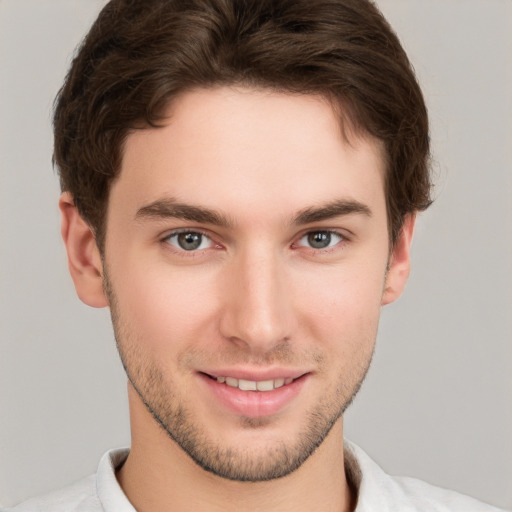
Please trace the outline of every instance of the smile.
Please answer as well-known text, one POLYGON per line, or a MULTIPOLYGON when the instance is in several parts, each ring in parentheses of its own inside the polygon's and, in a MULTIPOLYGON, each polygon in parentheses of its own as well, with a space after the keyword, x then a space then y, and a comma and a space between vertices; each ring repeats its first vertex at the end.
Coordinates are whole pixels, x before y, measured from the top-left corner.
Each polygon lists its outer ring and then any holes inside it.
POLYGON ((243 379, 239 379, 232 377, 224 377, 216 377, 217 382, 224 383, 228 386, 239 389, 243 391, 261 391, 259 392, 271 391, 293 382, 294 378, 281 378, 259 381, 254 381, 243 379))
POLYGON ((201 381, 209 392, 205 396, 208 403, 217 412, 220 405, 223 411, 227 411, 236 415, 251 418, 257 418, 268 417, 283 412, 299 395, 313 373, 294 370, 278 369, 263 371, 235 370, 231 372, 226 368, 215 373, 207 372, 198 372, 201 381))

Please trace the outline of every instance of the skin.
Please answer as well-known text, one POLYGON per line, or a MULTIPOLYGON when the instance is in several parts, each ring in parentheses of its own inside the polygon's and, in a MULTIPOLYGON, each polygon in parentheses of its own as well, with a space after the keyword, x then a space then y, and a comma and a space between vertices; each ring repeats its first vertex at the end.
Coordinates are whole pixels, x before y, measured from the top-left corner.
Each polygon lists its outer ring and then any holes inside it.
POLYGON ((415 219, 406 216, 402 234, 390 251, 384 191, 384 160, 380 142, 344 128, 348 136, 344 138, 330 104, 318 97, 225 87, 187 92, 173 102, 165 128, 134 131, 127 138, 120 176, 112 185, 108 208, 105 252, 101 258, 90 228, 80 217, 69 194, 61 196, 62 232, 68 252, 70 270, 80 299, 93 307, 111 307, 118 346, 128 377, 133 449, 117 477, 128 498, 140 512, 167 510, 351 510, 355 503, 344 474, 342 413, 359 388, 372 358, 381 306, 395 300, 402 291, 409 273, 409 250, 415 219), (241 409, 230 407, 237 398, 259 392, 227 389, 227 402, 217 395, 220 385, 207 376, 236 375, 262 380, 279 375, 297 377, 283 403, 270 409, 242 401, 241 409), (196 250, 183 250, 188 235, 201 243, 196 250))

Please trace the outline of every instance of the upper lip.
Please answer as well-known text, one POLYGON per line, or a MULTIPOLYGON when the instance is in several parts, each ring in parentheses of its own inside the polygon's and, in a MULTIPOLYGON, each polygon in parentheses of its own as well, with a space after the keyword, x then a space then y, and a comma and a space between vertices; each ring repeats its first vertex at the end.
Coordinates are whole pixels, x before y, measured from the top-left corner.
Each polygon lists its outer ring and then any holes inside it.
POLYGON ((214 378, 221 377, 229 377, 251 381, 263 381, 274 380, 282 378, 287 379, 291 378, 296 379, 310 372, 306 370, 302 370, 285 368, 277 368, 264 370, 260 369, 259 370, 237 369, 233 368, 227 369, 205 370, 198 371, 214 378))

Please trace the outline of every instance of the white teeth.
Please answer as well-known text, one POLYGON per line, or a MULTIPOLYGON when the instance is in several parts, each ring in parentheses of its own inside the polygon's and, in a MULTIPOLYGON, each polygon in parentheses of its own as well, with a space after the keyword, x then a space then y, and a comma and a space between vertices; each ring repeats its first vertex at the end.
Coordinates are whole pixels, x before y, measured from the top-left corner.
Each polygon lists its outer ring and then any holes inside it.
POLYGON ((251 381, 243 379, 239 379, 238 382, 238 388, 244 391, 256 391, 257 389, 257 384, 255 381, 251 381))
POLYGON ((278 388, 283 386, 285 382, 285 379, 283 378, 279 378, 281 379, 276 379, 274 383, 274 388, 278 388))
POLYGON ((225 382, 228 386, 233 387, 238 387, 238 379, 237 379, 230 377, 226 377, 225 380, 225 382))
POLYGON ((291 378, 280 378, 272 380, 260 381, 253 381, 242 379, 238 379, 231 377, 216 377, 217 382, 224 383, 229 386, 245 391, 270 391, 291 383, 295 379, 291 378))
POLYGON ((260 381, 256 383, 257 390, 260 391, 269 391, 275 388, 273 380, 268 380, 266 381, 260 381))

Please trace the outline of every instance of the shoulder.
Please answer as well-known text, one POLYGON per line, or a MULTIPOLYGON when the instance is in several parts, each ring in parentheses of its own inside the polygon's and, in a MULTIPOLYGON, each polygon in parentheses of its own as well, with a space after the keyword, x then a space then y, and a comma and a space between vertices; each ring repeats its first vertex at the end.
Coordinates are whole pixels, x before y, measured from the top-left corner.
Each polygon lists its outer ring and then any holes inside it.
POLYGON ((414 478, 402 477, 394 477, 387 474, 361 449, 352 443, 345 441, 346 470, 349 479, 358 492, 358 500, 355 512, 394 512, 398 510, 408 512, 500 512, 500 509, 484 503, 465 495, 450 490, 435 486, 414 478))
POLYGON ((431 485, 423 481, 417 479, 404 477, 391 477, 395 483, 403 499, 409 501, 413 507, 411 510, 418 511, 461 512, 500 512, 500 509, 463 494, 443 488, 431 485))
POLYGON ((103 510, 97 496, 95 485, 96 481, 95 476, 92 475, 88 477, 62 489, 36 498, 30 499, 12 508, 7 509, 3 512, 82 512, 89 511, 91 512, 103 510))
POLYGON ((135 512, 119 485, 114 472, 124 461, 128 454, 128 449, 119 449, 106 452, 99 463, 97 473, 66 487, 43 496, 30 499, 12 508, 2 510, 1 512, 135 512))

